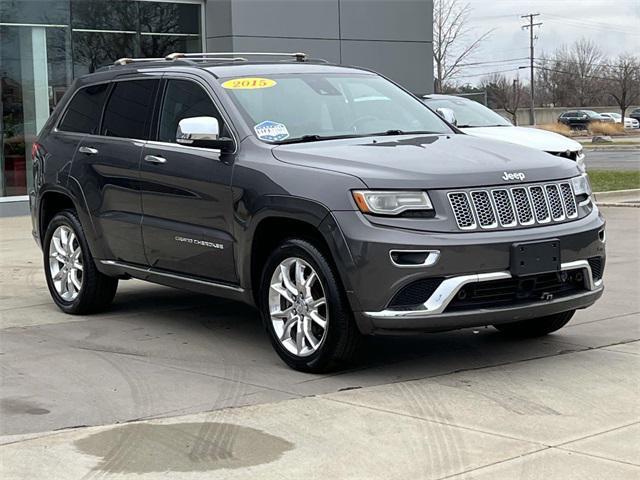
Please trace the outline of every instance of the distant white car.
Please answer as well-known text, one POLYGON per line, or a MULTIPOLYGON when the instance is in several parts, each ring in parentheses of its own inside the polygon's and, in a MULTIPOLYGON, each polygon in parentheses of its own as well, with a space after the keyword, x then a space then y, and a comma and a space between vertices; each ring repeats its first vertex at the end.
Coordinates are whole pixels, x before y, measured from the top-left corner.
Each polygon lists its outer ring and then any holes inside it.
POLYGON ((432 94, 423 96, 423 102, 433 110, 468 135, 513 143, 541 150, 554 155, 568 158, 577 162, 584 170, 584 153, 580 143, 559 134, 535 128, 514 126, 503 117, 480 103, 464 98, 450 95, 432 94))
MULTIPOLYGON (((624 129, 631 129, 640 128, 640 122, 633 118, 628 117, 624 117, 624 129)), ((614 123, 622 123, 622 118, 621 114, 613 112, 606 112, 604 113, 600 113, 601 116, 613 119, 614 123)))

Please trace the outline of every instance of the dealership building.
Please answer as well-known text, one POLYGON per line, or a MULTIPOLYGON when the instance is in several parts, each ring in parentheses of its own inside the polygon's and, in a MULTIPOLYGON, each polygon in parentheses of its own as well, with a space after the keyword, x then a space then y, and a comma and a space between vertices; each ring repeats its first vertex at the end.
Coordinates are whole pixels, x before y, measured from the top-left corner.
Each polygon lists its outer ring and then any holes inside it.
POLYGON ((0 205, 16 201, 25 201, 31 180, 31 147, 36 135, 75 77, 91 72, 122 57, 162 57, 173 52, 227 51, 246 52, 301 52, 336 63, 366 67, 380 72, 416 93, 429 93, 433 86, 432 43, 432 0, 175 0, 171 1, 125 0, 0 0, 0 131, 2 142, 0 157, 0 205))

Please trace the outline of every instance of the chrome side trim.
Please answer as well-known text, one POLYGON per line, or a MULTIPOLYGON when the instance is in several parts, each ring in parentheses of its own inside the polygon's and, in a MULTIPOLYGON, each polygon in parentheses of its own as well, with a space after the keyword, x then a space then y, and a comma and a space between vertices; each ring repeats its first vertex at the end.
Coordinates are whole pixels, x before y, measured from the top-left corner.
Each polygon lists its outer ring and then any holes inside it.
MULTIPOLYGON (((411 310, 385 310, 374 312, 363 312, 364 315, 373 318, 400 318, 423 317, 441 314, 459 291, 465 284, 507 279, 512 278, 511 272, 506 271, 464 275, 449 278, 444 280, 427 301, 418 308, 411 310)), ((588 291, 596 290, 602 286, 602 280, 594 282, 590 265, 586 259, 561 264, 561 271, 574 270, 581 269, 585 271, 585 286, 588 291)))
POLYGON ((402 268, 411 268, 428 267, 432 266, 436 264, 440 257, 440 250, 419 250, 397 249, 393 249, 389 251, 389 256, 392 263, 396 266, 402 268), (420 264, 410 265, 404 264, 400 264, 394 261, 393 257, 393 253, 426 253, 427 255, 424 262, 420 264))
POLYGON ((197 279, 177 274, 172 274, 158 271, 152 268, 144 268, 130 265, 126 263, 110 260, 101 260, 100 263, 111 266, 115 266, 148 274, 160 276, 208 286, 216 288, 225 289, 241 293, 245 292, 243 288, 214 282, 197 279))

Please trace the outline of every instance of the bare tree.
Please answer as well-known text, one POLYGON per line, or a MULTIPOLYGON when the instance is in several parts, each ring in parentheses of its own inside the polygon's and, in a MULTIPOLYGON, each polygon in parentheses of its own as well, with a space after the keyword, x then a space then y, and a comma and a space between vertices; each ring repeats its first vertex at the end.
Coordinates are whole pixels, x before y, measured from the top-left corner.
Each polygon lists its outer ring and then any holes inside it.
POLYGON ((472 55, 483 41, 491 34, 491 30, 486 32, 475 39, 471 39, 472 32, 468 25, 468 20, 471 13, 470 3, 463 4, 458 0, 434 0, 433 19, 433 54, 435 66, 435 91, 438 93, 442 92, 446 81, 461 70, 463 61, 472 55))
POLYGON ((482 80, 481 84, 483 88, 487 93, 488 101, 490 107, 504 110, 511 115, 514 124, 517 125, 517 114, 519 107, 523 104, 527 97, 527 89, 516 79, 510 80, 501 74, 494 74, 482 80))
POLYGON ((607 68, 606 73, 607 75, 606 88, 611 97, 615 100, 620 109, 623 120, 627 108, 632 105, 640 102, 640 58, 631 54, 623 54, 618 57, 615 63, 607 68))
MULTIPOLYGON (((575 87, 575 105, 582 107, 593 105, 601 90, 601 80, 599 77, 602 72, 602 68, 601 64, 604 57, 602 52, 595 42, 586 38, 582 38, 573 44, 570 53, 570 62, 569 69, 574 73, 575 87)), ((562 70, 567 70, 566 66, 562 70)))

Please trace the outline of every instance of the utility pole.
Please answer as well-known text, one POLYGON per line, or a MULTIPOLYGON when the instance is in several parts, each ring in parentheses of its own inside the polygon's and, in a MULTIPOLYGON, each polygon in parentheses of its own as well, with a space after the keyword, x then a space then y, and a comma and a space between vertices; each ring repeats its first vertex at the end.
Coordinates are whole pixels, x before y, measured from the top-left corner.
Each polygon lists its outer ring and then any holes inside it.
POLYGON ((530 84, 531 94, 530 117, 530 124, 535 126, 535 106, 534 83, 534 27, 543 25, 540 23, 533 23, 535 17, 539 16, 539 13, 523 15, 522 14, 521 18, 529 18, 529 23, 522 26, 521 29, 529 29, 530 37, 530 84))

